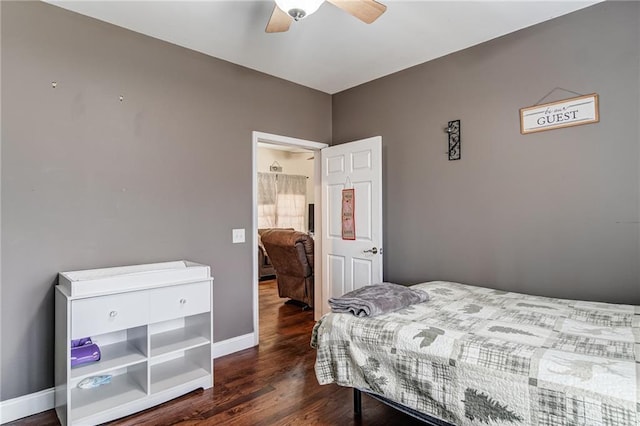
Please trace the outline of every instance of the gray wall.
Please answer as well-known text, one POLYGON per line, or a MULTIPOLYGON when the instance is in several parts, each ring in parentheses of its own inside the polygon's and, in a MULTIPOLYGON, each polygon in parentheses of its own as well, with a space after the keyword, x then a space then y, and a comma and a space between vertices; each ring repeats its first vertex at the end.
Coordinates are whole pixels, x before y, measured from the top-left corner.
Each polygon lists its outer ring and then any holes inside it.
MULTIPOLYGON (((431 280, 449 280, 541 295, 640 304, 639 257, 639 160, 640 2, 607 2, 409 69, 333 96, 333 143, 339 143, 374 135, 383 135, 385 279, 406 284, 431 280), (600 95, 601 123, 525 135, 519 133, 519 108, 532 105, 556 86, 585 94, 595 92, 600 95), (447 161, 447 139, 443 129, 453 118, 462 120, 462 160, 447 161)), ((548 102, 575 95, 561 92, 549 97, 548 102)))
POLYGON ((231 228, 246 228, 251 241, 251 131, 258 130, 329 143, 331 132, 331 101, 328 95, 38 2, 2 2, 2 259, 1 352, 2 401, 53 386, 53 284, 59 271, 181 259, 187 259, 211 265, 214 277, 214 332, 216 341, 252 332, 252 245, 231 243, 231 228), (53 80, 59 83, 55 90, 50 87, 53 80))

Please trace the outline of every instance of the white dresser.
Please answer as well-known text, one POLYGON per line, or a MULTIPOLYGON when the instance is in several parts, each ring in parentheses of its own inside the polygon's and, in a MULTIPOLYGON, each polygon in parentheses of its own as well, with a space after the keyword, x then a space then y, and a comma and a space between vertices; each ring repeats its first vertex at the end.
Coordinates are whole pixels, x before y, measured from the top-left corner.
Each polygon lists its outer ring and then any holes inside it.
POLYGON ((161 263, 60 273, 55 295, 55 399, 56 411, 62 425, 94 425, 135 413, 199 388, 207 389, 213 386, 212 333, 212 280, 208 266, 186 261, 161 263), (101 359, 96 362, 71 367, 71 340, 89 337, 100 347, 101 359), (111 375, 111 383, 89 389, 82 389, 77 386, 83 379, 103 375, 111 375))

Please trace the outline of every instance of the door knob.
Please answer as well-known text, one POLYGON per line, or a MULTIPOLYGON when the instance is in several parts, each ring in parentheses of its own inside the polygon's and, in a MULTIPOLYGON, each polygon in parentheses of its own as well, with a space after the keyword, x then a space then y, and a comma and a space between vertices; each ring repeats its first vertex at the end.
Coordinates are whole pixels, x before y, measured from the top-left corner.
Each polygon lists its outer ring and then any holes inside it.
POLYGON ((365 253, 369 253, 376 254, 378 253, 378 249, 375 247, 374 247, 371 249, 362 251, 365 253))

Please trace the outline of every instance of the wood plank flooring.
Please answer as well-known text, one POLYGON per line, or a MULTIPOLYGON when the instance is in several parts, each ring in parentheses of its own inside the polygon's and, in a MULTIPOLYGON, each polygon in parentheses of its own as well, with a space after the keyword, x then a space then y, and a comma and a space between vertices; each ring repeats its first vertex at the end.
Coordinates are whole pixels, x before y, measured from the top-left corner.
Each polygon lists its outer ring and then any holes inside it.
MULTIPOLYGON (((420 425, 419 421, 396 411, 364 395, 362 399, 363 416, 358 418, 353 415, 352 389, 333 385, 319 386, 314 374, 315 350, 309 345, 312 328, 314 324, 312 311, 303 311, 297 306, 284 304, 285 299, 278 298, 275 280, 260 282, 260 346, 216 359, 214 365, 214 388, 205 391, 199 390, 140 413, 115 421, 110 425, 178 425, 182 426, 201 425, 367 425, 375 426, 390 425, 420 425)), ((55 413, 51 410, 9 424, 48 426, 59 425, 55 413)))

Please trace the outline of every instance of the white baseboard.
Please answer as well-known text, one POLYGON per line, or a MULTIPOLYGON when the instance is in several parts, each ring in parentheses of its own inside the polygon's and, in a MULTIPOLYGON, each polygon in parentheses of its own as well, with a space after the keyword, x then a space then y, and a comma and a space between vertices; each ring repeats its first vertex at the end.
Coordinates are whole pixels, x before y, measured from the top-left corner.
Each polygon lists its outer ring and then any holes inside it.
MULTIPOLYGON (((50 388, 34 393, 8 400, 0 401, 0 424, 2 424, 53 409, 55 407, 54 388, 50 388)), ((213 343, 212 348, 212 354, 213 358, 217 358, 252 347, 256 345, 254 332, 222 341, 213 343)))
POLYGON ((214 359, 246 349, 256 346, 255 333, 249 333, 244 335, 239 336, 222 341, 213 343, 212 350, 212 355, 214 359))
POLYGON ((38 392, 7 400, 0 402, 0 422, 2 424, 35 414, 52 409, 55 407, 54 392, 54 388, 50 388, 38 392))

